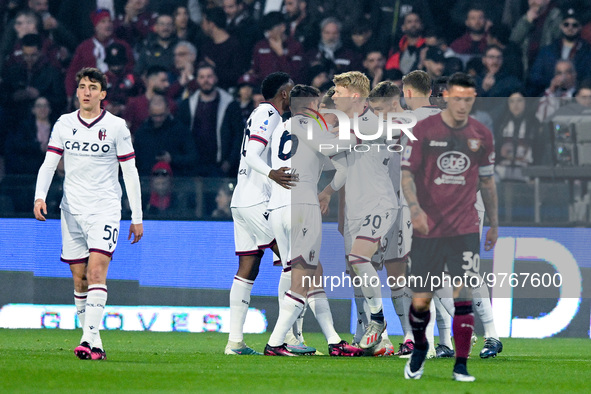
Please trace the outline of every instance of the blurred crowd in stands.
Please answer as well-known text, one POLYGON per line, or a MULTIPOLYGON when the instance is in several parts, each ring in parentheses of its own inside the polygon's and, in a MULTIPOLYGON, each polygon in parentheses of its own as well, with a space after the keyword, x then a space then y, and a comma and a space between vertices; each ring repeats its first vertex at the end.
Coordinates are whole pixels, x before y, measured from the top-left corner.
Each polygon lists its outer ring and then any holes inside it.
MULTIPOLYGON (((548 136, 543 126, 557 114, 570 115, 591 114, 591 0, 501 0, 496 2, 469 0, 0 0, 0 214, 29 212, 32 206, 34 178, 43 160, 52 125, 61 114, 77 109, 75 73, 84 66, 96 67, 108 74, 109 86, 104 108, 126 120, 134 138, 138 171, 143 181, 145 217, 230 219, 228 206, 238 165, 245 120, 262 99, 259 82, 272 71, 287 71, 296 83, 310 84, 325 92, 332 86, 332 75, 351 70, 365 71, 374 86, 385 79, 400 83, 403 75, 418 68, 427 71, 434 81, 434 96, 439 96, 446 77, 457 71, 469 72, 477 81, 479 98, 497 98, 491 101, 481 100, 473 115, 492 129, 497 147, 497 174, 500 180, 527 182, 518 169, 531 164, 551 164, 548 136)), ((59 210, 59 172, 52 190, 55 200, 49 209, 59 210)))

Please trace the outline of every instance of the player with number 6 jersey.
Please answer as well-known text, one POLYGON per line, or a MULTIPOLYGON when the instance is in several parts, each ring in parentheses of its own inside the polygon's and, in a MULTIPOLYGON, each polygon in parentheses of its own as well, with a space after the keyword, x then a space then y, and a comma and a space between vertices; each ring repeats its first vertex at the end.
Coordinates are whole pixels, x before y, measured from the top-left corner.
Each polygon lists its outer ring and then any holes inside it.
POLYGON ((236 254, 239 258, 239 266, 230 291, 230 329, 228 342, 224 352, 228 355, 255 355, 259 354, 243 342, 243 327, 250 303, 251 290, 258 273, 261 259, 266 248, 271 248, 278 254, 277 246, 268 221, 269 214, 267 208, 272 180, 287 188, 292 186, 291 175, 286 173, 285 169, 273 170, 270 166, 270 148, 269 144, 273 130, 281 123, 281 116, 289 107, 289 93, 293 87, 293 82, 287 73, 278 72, 271 74, 264 79, 261 89, 266 101, 261 103, 251 114, 247 122, 244 133, 237 185, 232 197, 231 208, 234 225, 234 233, 236 254))
POLYGON ((296 85, 291 92, 291 109, 294 115, 275 129, 272 136, 271 151, 272 166, 276 168, 285 167, 291 168, 297 182, 290 190, 273 183, 271 198, 268 206, 272 228, 276 238, 283 266, 290 265, 291 271, 290 287, 283 298, 278 319, 265 350, 266 355, 288 356, 285 340, 286 335, 303 311, 307 301, 315 315, 329 345, 327 350, 331 356, 358 356, 364 353, 361 349, 351 346, 336 333, 327 297, 322 287, 314 287, 309 279, 316 275, 321 276, 322 270, 319 258, 322 235, 322 220, 317 194, 317 185, 326 158, 319 151, 317 146, 325 142, 334 142, 337 138, 328 132, 327 127, 316 118, 320 97, 320 91, 312 86, 296 85))

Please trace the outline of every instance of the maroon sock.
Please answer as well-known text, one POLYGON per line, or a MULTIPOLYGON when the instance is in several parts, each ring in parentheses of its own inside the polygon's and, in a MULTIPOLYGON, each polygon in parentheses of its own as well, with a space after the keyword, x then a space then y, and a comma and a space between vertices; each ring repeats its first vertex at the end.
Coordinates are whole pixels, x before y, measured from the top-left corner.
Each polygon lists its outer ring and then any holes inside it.
POLYGON ((472 334, 474 330, 474 315, 472 311, 472 302, 470 301, 455 302, 455 314, 453 320, 453 334, 456 350, 456 358, 467 358, 470 352, 470 346, 472 334))
POLYGON ((420 312, 416 311, 413 305, 411 304, 409 316, 409 321, 413 332, 414 340, 414 346, 419 350, 428 350, 428 344, 425 332, 430 319, 430 312, 428 308, 426 311, 420 312))

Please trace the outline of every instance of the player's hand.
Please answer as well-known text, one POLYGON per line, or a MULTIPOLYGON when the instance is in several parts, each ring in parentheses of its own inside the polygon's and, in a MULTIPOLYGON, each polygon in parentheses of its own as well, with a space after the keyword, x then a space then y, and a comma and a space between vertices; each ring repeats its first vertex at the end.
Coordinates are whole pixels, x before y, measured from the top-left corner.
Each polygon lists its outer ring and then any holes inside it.
POLYGON ((484 248, 487 252, 493 249, 496 244, 498 237, 498 227, 490 227, 488 231, 487 231, 485 243, 484 248))
POLYGON ((413 229, 417 231, 423 235, 428 235, 429 231, 428 223, 428 219, 426 214, 417 204, 411 208, 411 218, 413 229))
POLYGON ((295 179, 293 174, 286 172, 291 169, 288 167, 282 167, 276 171, 272 169, 269 173, 268 177, 275 182, 281 186, 287 189, 291 189, 295 184, 295 179))
POLYGON ((45 201, 41 199, 37 199, 34 203, 34 215, 37 220, 42 221, 46 221, 46 219, 44 215, 43 214, 47 215, 47 209, 45 201))
POLYGON ((133 233, 134 237, 134 238, 131 244, 134 244, 140 241, 140 240, 143 236, 143 225, 144 224, 141 223, 137 224, 131 224, 130 227, 129 233, 128 240, 130 240, 132 236, 133 233))
POLYGON ((323 215, 327 215, 329 212, 329 204, 331 200, 331 195, 323 191, 318 195, 321 213, 323 215))

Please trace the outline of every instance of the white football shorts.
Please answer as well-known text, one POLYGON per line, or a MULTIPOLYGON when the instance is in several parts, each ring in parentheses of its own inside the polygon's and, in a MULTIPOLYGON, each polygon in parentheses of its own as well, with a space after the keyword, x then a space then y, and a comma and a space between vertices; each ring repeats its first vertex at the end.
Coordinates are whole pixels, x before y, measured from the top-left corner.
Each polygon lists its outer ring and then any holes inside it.
POLYGON ((235 207, 231 208, 234 225, 234 229, 235 251, 237 256, 261 254, 264 249, 273 246, 275 242, 269 221, 269 211, 267 211, 267 203, 265 202, 249 207, 235 207))
POLYGON ((61 214, 62 248, 61 261, 70 264, 86 263, 88 257, 91 252, 96 252, 111 257, 116 248, 119 232, 120 220, 121 216, 119 212, 107 214, 103 213, 99 214, 72 214, 62 209, 61 214))
POLYGON ((272 210, 270 219, 273 232, 275 235, 280 254, 283 267, 292 266, 300 262, 306 268, 316 267, 318 263, 322 237, 322 221, 320 209, 317 205, 307 204, 294 204, 272 210))
POLYGON ((410 217, 410 211, 407 206, 403 206, 398 209, 398 214, 393 226, 383 238, 377 252, 372 258, 372 262, 382 268, 383 263, 390 260, 397 261, 402 261, 407 257, 410 252, 413 231, 412 224, 410 217))

